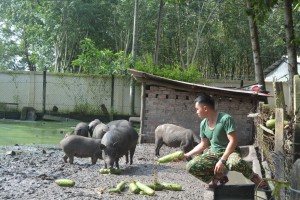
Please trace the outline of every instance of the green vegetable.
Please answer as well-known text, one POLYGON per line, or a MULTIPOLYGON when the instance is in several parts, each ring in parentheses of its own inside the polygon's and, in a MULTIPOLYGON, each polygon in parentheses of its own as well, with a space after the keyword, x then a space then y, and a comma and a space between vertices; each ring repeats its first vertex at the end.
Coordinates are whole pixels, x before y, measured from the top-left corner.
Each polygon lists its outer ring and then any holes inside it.
POLYGON ((178 191, 182 190, 182 186, 177 184, 169 183, 158 183, 163 186, 164 189, 169 190, 178 191))
POLYGON ((120 193, 121 192, 119 188, 111 188, 107 191, 110 193, 120 193))
POLYGON ((102 168, 98 171, 102 174, 109 174, 110 173, 110 169, 102 168))
POLYGON ((147 186, 156 191, 160 191, 164 189, 164 186, 159 183, 154 183, 156 184, 146 184, 147 186))
POLYGON ((71 187, 75 185, 75 182, 73 180, 67 179, 58 179, 54 181, 56 182, 55 183, 59 185, 60 186, 67 187, 71 187))
POLYGON ((130 183, 129 184, 129 190, 133 193, 137 194, 140 190, 139 189, 135 183, 136 182, 132 182, 130 183))
POLYGON ((121 174, 121 170, 116 168, 109 168, 111 169, 106 168, 102 168, 98 171, 102 174, 114 174, 118 175, 121 174))
MULTIPOLYGON (((266 123, 266 127, 271 128, 275 128, 275 124, 276 120, 274 119, 269 119, 271 120, 267 120, 266 123)), ((288 121, 284 120, 284 125, 288 125, 288 121)))
POLYGON ((169 154, 158 159, 158 163, 165 163, 170 162, 177 159, 180 160, 184 158, 184 152, 182 151, 177 151, 171 154, 169 154))
POLYGON ((138 181, 136 181, 136 185, 140 190, 145 192, 147 195, 153 196, 155 193, 155 191, 146 185, 138 181))
POLYGON ((123 191, 125 189, 126 183, 125 181, 121 181, 121 182, 117 184, 116 188, 120 190, 121 191, 123 191))
POLYGON ((267 121, 266 122, 266 127, 270 128, 274 128, 275 126, 275 119, 271 119, 267 121))
POLYGON ((140 191, 139 194, 144 195, 149 195, 145 192, 143 191, 140 191))

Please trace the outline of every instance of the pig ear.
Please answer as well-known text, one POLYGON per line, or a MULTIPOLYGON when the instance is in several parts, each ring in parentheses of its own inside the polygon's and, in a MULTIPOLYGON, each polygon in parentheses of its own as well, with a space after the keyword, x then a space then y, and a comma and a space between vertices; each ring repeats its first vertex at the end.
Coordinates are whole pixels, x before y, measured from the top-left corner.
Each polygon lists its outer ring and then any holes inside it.
POLYGON ((118 143, 119 142, 115 142, 113 145, 113 147, 116 147, 118 143))
POLYGON ((106 149, 106 146, 102 144, 100 144, 100 148, 101 150, 106 149))

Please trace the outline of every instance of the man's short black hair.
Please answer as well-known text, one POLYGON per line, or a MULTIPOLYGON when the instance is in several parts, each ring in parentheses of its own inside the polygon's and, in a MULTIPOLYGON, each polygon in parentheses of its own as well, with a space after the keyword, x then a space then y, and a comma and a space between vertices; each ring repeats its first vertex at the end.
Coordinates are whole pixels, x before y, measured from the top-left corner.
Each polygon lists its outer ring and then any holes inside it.
POLYGON ((205 94, 202 94, 195 99, 195 104, 196 102, 200 104, 204 104, 209 106, 214 109, 215 107, 215 102, 213 98, 209 95, 205 94))

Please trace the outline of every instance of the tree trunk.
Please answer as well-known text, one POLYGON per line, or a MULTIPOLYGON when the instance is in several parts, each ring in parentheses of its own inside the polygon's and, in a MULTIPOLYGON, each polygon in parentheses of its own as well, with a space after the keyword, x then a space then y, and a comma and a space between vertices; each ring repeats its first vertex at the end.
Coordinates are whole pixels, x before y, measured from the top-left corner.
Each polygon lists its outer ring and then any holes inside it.
MULTIPOLYGON (((137 43, 137 22, 138 4, 138 0, 135 0, 134 11, 134 15, 133 30, 133 34, 132 51, 132 56, 134 61, 136 60, 136 56, 137 46, 136 41, 137 43)), ((135 82, 133 77, 131 77, 130 82, 130 115, 134 115, 135 99, 135 82)))
POLYGON ((60 46, 61 44, 59 40, 57 40, 55 44, 55 72, 61 72, 61 50, 60 46))
POLYGON ((294 76, 295 72, 297 75, 297 57, 296 50, 294 42, 295 36, 294 37, 294 32, 292 10, 292 4, 293 0, 284 0, 284 5, 285 23, 285 27, 286 43, 287 47, 288 63, 289 78, 288 82, 289 90, 289 106, 290 104, 289 114, 293 115, 294 99, 294 85, 293 87, 294 76))
POLYGON ((24 48, 24 52, 26 59, 26 61, 28 65, 29 71, 35 71, 35 67, 34 66, 30 60, 29 45, 28 43, 26 31, 24 30, 23 34, 24 48))
MULTIPOLYGON (((127 57, 128 53, 128 50, 130 42, 130 30, 127 30, 126 37, 125 35, 126 40, 125 38, 126 42, 125 40, 124 52, 127 57)), ((136 40, 135 42, 135 49, 136 47, 136 40)), ((136 57, 136 53, 135 51, 135 55, 136 57)), ((136 34, 135 37, 136 39, 136 34)), ((136 49, 135 50, 136 52, 136 49)))
POLYGON ((134 9, 134 14, 133 29, 133 34, 132 49, 132 56, 135 61, 136 57, 137 44, 137 21, 138 5, 138 0, 135 0, 134 9))
POLYGON ((260 53, 260 48, 258 36, 258 32, 255 20, 255 15, 253 11, 253 7, 251 3, 251 0, 247 0, 247 7, 249 11, 248 16, 249 25, 250 31, 251 40, 253 56, 255 68, 255 80, 258 84, 262 85, 262 90, 265 91, 265 83, 264 78, 260 53))
POLYGON ((156 32, 156 43, 155 47, 154 60, 155 65, 158 65, 158 59, 159 49, 160 41, 161 25, 162 15, 164 3, 163 0, 160 0, 160 5, 158 15, 157 27, 156 32))
POLYGON ((183 67, 184 69, 185 65, 183 57, 184 53, 184 48, 182 44, 183 41, 182 40, 181 28, 180 11, 179 6, 180 5, 176 4, 176 8, 177 20, 177 31, 178 37, 177 35, 178 41, 179 57, 180 62, 182 67, 183 67))
POLYGON ((196 43, 193 51, 193 55, 190 62, 187 62, 186 65, 189 66, 190 64, 194 64, 197 53, 200 45, 200 40, 202 32, 203 34, 204 29, 208 23, 212 16, 218 7, 219 6, 219 2, 218 2, 209 14, 209 15, 206 20, 204 24, 201 27, 201 18, 200 16, 203 8, 204 2, 201 9, 200 11, 199 9, 199 15, 198 26, 196 36, 196 43))

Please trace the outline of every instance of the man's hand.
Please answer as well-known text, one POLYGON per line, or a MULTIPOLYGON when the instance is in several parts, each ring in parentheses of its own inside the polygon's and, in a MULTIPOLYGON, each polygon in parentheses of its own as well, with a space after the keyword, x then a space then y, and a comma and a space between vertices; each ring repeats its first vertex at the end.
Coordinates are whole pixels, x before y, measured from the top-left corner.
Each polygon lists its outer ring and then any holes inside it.
POLYGON ((224 175, 225 171, 225 165, 220 161, 222 160, 219 160, 216 165, 214 169, 214 174, 217 175, 224 175))
POLYGON ((188 158, 188 155, 187 157, 185 153, 183 158, 178 158, 173 160, 173 162, 179 162, 187 158, 188 158))

